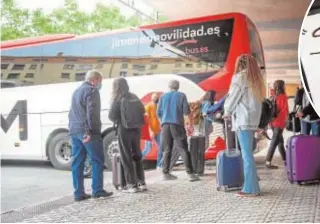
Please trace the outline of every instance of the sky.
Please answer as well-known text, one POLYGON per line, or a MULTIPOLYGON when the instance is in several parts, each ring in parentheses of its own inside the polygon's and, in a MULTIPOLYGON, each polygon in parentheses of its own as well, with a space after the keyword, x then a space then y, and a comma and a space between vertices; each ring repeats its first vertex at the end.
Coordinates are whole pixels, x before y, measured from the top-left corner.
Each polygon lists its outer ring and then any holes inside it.
MULTIPOLYGON (((95 8, 96 3, 100 3, 99 2, 107 4, 112 4, 119 7, 122 14, 126 16, 130 16, 134 14, 136 12, 135 11, 125 5, 118 0, 77 0, 78 4, 79 4, 80 10, 90 12, 95 8)), ((27 8, 33 10, 38 8, 42 8, 45 12, 49 12, 55 8, 62 7, 63 7, 64 3, 64 0, 46 0, 48 1, 42 0, 16 0, 17 4, 21 7, 23 8, 27 8)), ((146 4, 145 1, 141 0, 121 0, 128 3, 134 1, 134 3, 135 7, 146 14, 151 15, 154 11, 152 7, 146 4)))

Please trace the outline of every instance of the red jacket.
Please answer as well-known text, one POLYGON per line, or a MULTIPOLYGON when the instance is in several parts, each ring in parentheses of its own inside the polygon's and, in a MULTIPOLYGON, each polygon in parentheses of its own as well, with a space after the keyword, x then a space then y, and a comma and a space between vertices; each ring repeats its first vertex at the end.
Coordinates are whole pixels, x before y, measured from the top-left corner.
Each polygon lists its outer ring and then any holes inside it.
POLYGON ((288 105, 288 99, 286 95, 287 94, 281 94, 277 96, 276 97, 276 105, 278 113, 276 118, 271 122, 271 125, 272 127, 284 129, 286 125, 286 120, 289 112, 288 105))

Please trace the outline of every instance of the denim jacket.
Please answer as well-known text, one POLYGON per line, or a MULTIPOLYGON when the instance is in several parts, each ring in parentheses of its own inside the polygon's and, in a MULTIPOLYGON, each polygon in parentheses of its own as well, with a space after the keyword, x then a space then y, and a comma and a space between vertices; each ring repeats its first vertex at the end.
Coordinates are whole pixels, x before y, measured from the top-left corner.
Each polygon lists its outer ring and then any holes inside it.
POLYGON ((212 133, 213 129, 212 120, 210 116, 209 114, 208 116, 208 108, 211 106, 209 102, 205 101, 204 101, 201 106, 201 109, 202 115, 205 115, 203 119, 205 132, 205 135, 210 135, 208 134, 212 133))
POLYGON ((260 121, 262 105, 256 98, 250 90, 250 88, 244 78, 245 73, 241 72, 234 75, 232 79, 228 95, 225 102, 224 107, 224 115, 232 117, 232 127, 233 131, 242 130, 257 130, 260 121))

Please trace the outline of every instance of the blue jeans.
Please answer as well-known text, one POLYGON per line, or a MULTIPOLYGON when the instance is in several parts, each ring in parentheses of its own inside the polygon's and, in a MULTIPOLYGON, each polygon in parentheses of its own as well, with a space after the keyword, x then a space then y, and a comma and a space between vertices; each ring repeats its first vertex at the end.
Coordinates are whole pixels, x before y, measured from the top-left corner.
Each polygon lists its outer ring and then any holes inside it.
POLYGON ((103 178, 104 162, 104 158, 102 138, 100 135, 92 135, 90 141, 86 143, 83 143, 83 138, 84 134, 77 134, 71 135, 72 145, 72 174, 74 190, 74 197, 79 198, 85 194, 84 187, 84 178, 83 174, 84 170, 84 165, 86 158, 87 153, 91 159, 92 167, 92 191, 93 195, 103 191, 103 178))
POLYGON ((256 166, 253 155, 253 149, 254 131, 248 130, 238 130, 237 133, 239 140, 243 162, 244 170, 244 183, 243 187, 242 192, 251 194, 255 194, 260 193, 260 187, 259 185, 257 171, 256 166))
MULTIPOLYGON (((162 160, 163 154, 161 144, 160 138, 161 134, 159 132, 159 134, 154 136, 154 140, 155 140, 158 146, 157 164, 157 167, 162 167, 162 160)), ((152 142, 150 141, 146 141, 145 147, 142 152, 143 159, 150 151, 152 146, 152 142)))
POLYGON ((312 135, 315 136, 320 136, 320 122, 309 123, 303 120, 301 120, 301 133, 306 135, 310 135, 310 132, 312 132, 312 135))

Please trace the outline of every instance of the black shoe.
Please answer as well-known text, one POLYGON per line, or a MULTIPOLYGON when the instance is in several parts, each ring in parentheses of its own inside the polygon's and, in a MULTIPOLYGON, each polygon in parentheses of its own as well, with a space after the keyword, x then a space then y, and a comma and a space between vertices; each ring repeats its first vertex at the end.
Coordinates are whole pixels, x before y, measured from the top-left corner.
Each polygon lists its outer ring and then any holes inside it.
POLYGON ((113 192, 108 192, 104 190, 102 191, 92 195, 92 198, 102 198, 109 197, 113 195, 113 192))
POLYGON ((91 196, 92 195, 84 194, 83 196, 77 197, 74 198, 74 201, 78 202, 89 199, 91 196))
POLYGON ((90 178, 92 178, 92 175, 88 174, 90 175, 84 175, 84 177, 85 179, 90 178))
POLYGON ((163 179, 164 181, 175 180, 177 179, 177 176, 173 175, 169 173, 167 174, 163 174, 163 179))
POLYGON ((273 165, 269 164, 266 164, 266 167, 269 169, 278 169, 278 166, 273 165))
POLYGON ((190 183, 191 182, 195 181, 199 181, 200 180, 199 176, 198 176, 193 173, 192 174, 188 174, 189 178, 190 183))

